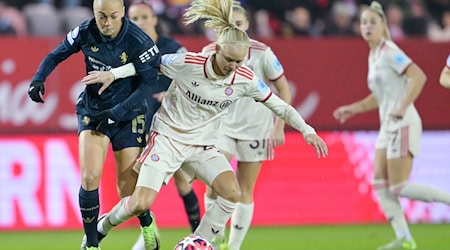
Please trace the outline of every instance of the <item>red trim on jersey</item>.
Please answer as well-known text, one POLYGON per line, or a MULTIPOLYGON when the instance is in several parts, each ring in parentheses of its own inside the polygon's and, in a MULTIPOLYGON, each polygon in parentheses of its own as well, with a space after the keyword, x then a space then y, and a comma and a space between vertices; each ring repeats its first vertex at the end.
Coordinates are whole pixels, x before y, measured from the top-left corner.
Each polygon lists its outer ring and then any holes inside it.
POLYGON ((234 83, 234 81, 236 77, 236 71, 235 71, 232 79, 230 83, 232 86, 234 83))
POLYGON ((281 75, 280 75, 274 79, 267 79, 270 81, 276 81, 281 78, 284 74, 284 72, 282 72, 281 75))
POLYGON ((409 151, 409 127, 404 127, 400 129, 400 138, 401 142, 400 149, 400 157, 404 157, 408 155, 409 151))
POLYGON ((148 140, 148 144, 144 151, 142 152, 140 156, 136 161, 142 163, 144 162, 154 145, 155 141, 155 137, 160 134, 157 133, 152 131, 149 136, 148 140))
POLYGON ((263 50, 263 51, 267 49, 268 47, 267 45, 261 42, 254 40, 249 41, 251 42, 250 44, 250 48, 259 50, 263 50))
POLYGON ((272 93, 271 91, 266 98, 261 101, 258 102, 265 102, 266 101, 271 97, 272 93))
POLYGON ((404 69, 401 73, 400 75, 403 75, 406 71, 413 63, 411 61, 404 69))
POLYGON ((252 71, 245 67, 239 67, 238 69, 237 67, 236 73, 250 80, 254 79, 253 78, 254 73, 252 71))
POLYGON ((204 76, 208 79, 210 78, 208 77, 206 67, 208 66, 206 66, 208 59, 212 58, 210 57, 208 57, 207 60, 206 59, 203 65, 204 76))
POLYGON ((185 61, 186 64, 194 64, 201 65, 206 61, 207 57, 202 56, 198 55, 195 56, 190 54, 186 54, 185 61))
POLYGON ((207 53, 214 51, 215 51, 215 49, 216 43, 214 42, 212 43, 211 43, 207 45, 204 48, 203 46, 202 52, 207 53))

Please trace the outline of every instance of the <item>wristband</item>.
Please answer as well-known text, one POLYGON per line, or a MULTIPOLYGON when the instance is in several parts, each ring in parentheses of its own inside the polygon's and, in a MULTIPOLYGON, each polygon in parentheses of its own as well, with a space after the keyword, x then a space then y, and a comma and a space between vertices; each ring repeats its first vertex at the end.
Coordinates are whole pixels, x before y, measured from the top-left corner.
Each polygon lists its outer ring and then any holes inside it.
POLYGON ((132 63, 128 63, 128 64, 115 68, 114 68, 109 71, 114 75, 114 80, 122 78, 125 78, 130 76, 134 76, 136 73, 136 71, 133 64, 132 63))

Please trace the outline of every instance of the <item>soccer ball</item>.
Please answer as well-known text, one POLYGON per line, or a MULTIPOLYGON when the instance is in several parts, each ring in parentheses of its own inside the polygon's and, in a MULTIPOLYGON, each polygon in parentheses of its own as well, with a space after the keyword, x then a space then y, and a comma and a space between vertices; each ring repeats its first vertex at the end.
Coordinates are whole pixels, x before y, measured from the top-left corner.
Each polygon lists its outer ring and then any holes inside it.
POLYGON ((174 250, 213 250, 213 249, 210 243, 206 240, 199 236, 192 235, 184 238, 179 241, 175 247, 174 250))

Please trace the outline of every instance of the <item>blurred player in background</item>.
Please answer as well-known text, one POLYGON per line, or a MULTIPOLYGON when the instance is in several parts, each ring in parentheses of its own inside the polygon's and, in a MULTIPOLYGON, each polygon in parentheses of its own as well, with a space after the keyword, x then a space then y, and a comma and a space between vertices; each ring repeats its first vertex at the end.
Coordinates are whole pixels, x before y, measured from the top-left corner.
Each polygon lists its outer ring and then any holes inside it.
MULTIPOLYGON (((107 70, 133 61, 139 76, 117 80, 113 86, 100 95, 99 92, 100 84, 88 85, 77 100, 76 108, 78 120, 79 146, 79 153, 81 173, 81 187, 79 193, 79 203, 85 234, 82 244, 81 249, 99 249, 99 240, 97 232, 97 223, 100 207, 98 189, 108 148, 111 142, 116 161, 118 195, 122 197, 130 195, 134 189, 137 176, 132 170, 135 161, 145 145, 145 113, 147 109, 144 100, 146 93, 152 92, 157 80, 157 71, 160 61, 160 55, 156 46, 150 38, 140 29, 124 17, 124 4, 122 0, 93 0, 93 9, 95 18, 84 22, 67 34, 66 38, 42 61, 36 73, 33 77, 28 92, 31 99, 36 102, 44 102, 42 96, 45 90, 44 85, 45 80, 58 64, 80 50, 84 53, 87 73, 96 70, 107 70)), ((139 217, 142 229, 148 239, 154 239, 156 225, 148 210, 143 210, 139 217)))
MULTIPOLYGON (((186 52, 186 48, 184 47, 174 39, 161 35, 157 30, 158 18, 148 0, 137 0, 130 5, 127 16, 149 35, 156 44, 159 50, 161 55, 172 53, 181 53, 186 52)), ((200 217, 200 211, 197 197, 191 186, 187 181, 181 169, 174 174, 174 180, 179 194, 183 201, 192 232, 194 232, 199 223, 200 217)), ((149 107, 146 118, 146 128, 147 138, 150 131, 151 122, 154 115, 161 105, 161 102, 172 80, 164 75, 159 73, 158 78, 158 85, 155 93, 147 95, 147 103, 149 107)), ((145 249, 144 240, 141 234, 138 240, 133 247, 133 250, 138 250, 145 249)))
MULTIPOLYGON (((274 156, 273 147, 284 144, 284 121, 278 117, 274 118, 273 113, 262 104, 247 97, 239 100, 230 107, 228 116, 224 120, 224 131, 225 135, 217 146, 223 151, 230 162, 233 156, 238 160, 236 174, 242 194, 238 205, 231 218, 230 235, 227 245, 234 250, 239 250, 250 227, 253 215, 254 207, 253 195, 256 182, 263 160, 272 160, 274 156)), ((287 103, 291 103, 291 94, 282 66, 270 47, 258 41, 250 39, 250 46, 243 64, 253 70, 259 78, 272 83, 276 89, 281 99, 287 103)), ((233 6, 232 18, 234 25, 246 31, 249 27, 249 19, 245 9, 236 1, 233 6)), ((205 205, 207 210, 215 201, 216 195, 208 186, 205 198, 205 205)), ((211 43, 203 48, 203 53, 214 53, 216 43, 211 43)), ((222 236, 214 240, 224 241, 226 237, 222 236)))
MULTIPOLYGON (((211 242, 215 236, 221 234, 241 198, 241 192, 235 175, 225 156, 215 148, 222 134, 220 133, 225 112, 232 103, 244 97, 251 97, 255 101, 261 102, 276 114, 284 119, 294 128, 302 133, 307 143, 313 145, 318 157, 325 157, 328 153, 326 145, 311 126, 306 123, 294 108, 272 93, 265 83, 256 76, 249 68, 242 66, 251 43, 245 31, 234 25, 231 15, 233 0, 194 0, 185 15, 188 24, 204 18, 206 26, 216 29, 218 36, 214 54, 192 53, 163 55, 160 71, 173 80, 162 103, 161 108, 156 112, 152 125, 149 143, 137 162, 142 163, 135 191, 132 196, 121 200, 106 217, 101 226, 104 232, 149 208, 153 203, 162 185, 166 184, 175 171, 182 167, 191 178, 198 178, 211 187, 219 196, 206 212, 194 234, 202 237, 211 242)), ((134 70, 129 71, 128 65, 115 70, 116 74, 124 76, 135 75, 134 70)), ((105 86, 110 82, 104 82, 105 86)))
POLYGON ((356 114, 367 112, 379 108, 380 128, 375 147, 374 172, 373 186, 378 197, 380 206, 395 232, 396 239, 386 245, 379 247, 378 250, 395 249, 416 249, 417 247, 408 227, 399 199, 401 197, 428 202, 442 202, 450 205, 450 194, 429 186, 408 182, 414 158, 419 152, 419 143, 422 131, 422 124, 421 119, 413 103, 421 92, 426 81, 426 77, 422 70, 395 44, 391 41, 386 22, 386 18, 380 3, 373 1, 369 7, 362 11, 360 21, 362 37, 366 40, 370 48, 369 59, 368 86, 371 91, 370 95, 359 101, 337 108, 332 114, 341 124, 356 114))
POLYGON ((446 88, 450 88, 450 53, 448 57, 447 56, 446 64, 442 70, 440 76, 440 83, 442 86, 446 88))

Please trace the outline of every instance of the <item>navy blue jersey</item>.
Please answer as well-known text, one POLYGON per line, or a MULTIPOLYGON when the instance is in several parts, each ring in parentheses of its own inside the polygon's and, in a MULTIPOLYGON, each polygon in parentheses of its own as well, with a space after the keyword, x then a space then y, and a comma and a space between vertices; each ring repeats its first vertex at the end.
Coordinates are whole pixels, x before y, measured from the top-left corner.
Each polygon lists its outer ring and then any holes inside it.
POLYGON ((85 56, 86 72, 95 70, 106 71, 123 65, 132 62, 136 68, 137 76, 115 80, 101 95, 97 95, 101 84, 88 85, 81 94, 77 102, 83 102, 85 108, 94 116, 100 111, 115 107, 114 110, 120 110, 122 120, 132 119, 138 114, 145 113, 147 108, 144 100, 148 94, 154 92, 157 84, 157 68, 160 63, 160 55, 159 50, 149 36, 127 18, 123 18, 123 25, 119 34, 114 39, 104 36, 99 30, 95 23, 95 19, 88 20, 68 33, 66 37, 42 62, 32 80, 44 81, 57 65, 71 55, 81 50, 85 56))
MULTIPOLYGON (((178 53, 186 52, 187 50, 177 41, 175 39, 164 36, 159 36, 157 42, 156 40, 156 44, 159 50, 161 55, 167 54, 178 53)), ((158 75, 158 85, 157 89, 161 91, 157 91, 157 92, 166 91, 168 88, 172 80, 160 72, 158 75)))
MULTIPOLYGON (((167 90, 172 80, 163 74, 158 72, 158 82, 157 86, 153 92, 147 96, 148 110, 146 114, 146 133, 150 132, 151 123, 153 115, 154 115, 161 105, 162 104, 153 97, 153 93, 154 93, 158 93, 167 90)), ((184 47, 177 41, 175 39, 164 36, 159 36, 156 44, 158 47, 161 55, 165 54, 180 53, 188 51, 184 47)))

